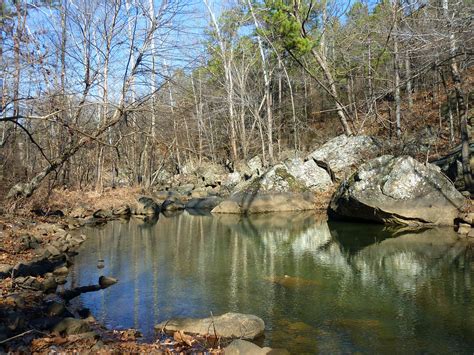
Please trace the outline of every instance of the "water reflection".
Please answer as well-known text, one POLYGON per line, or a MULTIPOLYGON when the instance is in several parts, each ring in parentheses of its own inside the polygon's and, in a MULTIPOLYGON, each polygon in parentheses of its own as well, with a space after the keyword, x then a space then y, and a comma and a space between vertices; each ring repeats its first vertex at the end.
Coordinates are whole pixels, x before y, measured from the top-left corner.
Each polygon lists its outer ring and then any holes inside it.
POLYGON ((231 311, 256 314, 264 319, 268 329, 264 343, 271 346, 286 348, 293 352, 445 352, 471 352, 474 347, 474 313, 473 300, 474 259, 472 251, 465 243, 459 241, 450 229, 416 231, 395 231, 379 226, 356 224, 328 223, 316 219, 311 213, 265 214, 248 218, 234 215, 204 216, 185 213, 168 217, 162 216, 156 221, 115 221, 100 228, 87 230, 89 237, 76 259, 71 281, 74 286, 95 283, 99 275, 104 274, 119 278, 120 282, 107 290, 81 296, 78 302, 91 309, 98 319, 113 327, 137 327, 151 338, 153 325, 169 317, 182 316, 208 316, 211 311, 215 314, 231 311), (105 269, 96 269, 98 259, 104 259, 105 269))

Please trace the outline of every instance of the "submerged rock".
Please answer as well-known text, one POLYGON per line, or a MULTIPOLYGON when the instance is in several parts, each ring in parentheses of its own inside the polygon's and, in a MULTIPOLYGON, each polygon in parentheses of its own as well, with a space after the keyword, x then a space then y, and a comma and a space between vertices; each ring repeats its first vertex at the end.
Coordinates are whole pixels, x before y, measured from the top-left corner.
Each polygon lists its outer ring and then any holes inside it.
POLYGON ((464 197, 457 191, 452 183, 431 164, 425 165, 408 156, 395 157, 387 155, 372 160, 362 165, 358 170, 346 183, 342 184, 332 199, 329 208, 329 217, 343 219, 355 219, 390 224, 417 225, 425 224, 452 225, 459 211, 465 201, 464 197))
POLYGON ((268 347, 261 348, 257 345, 245 340, 240 339, 236 339, 224 349, 225 355, 260 355, 271 354, 276 355, 278 354, 285 355, 290 353, 287 350, 281 349, 272 349, 268 347))
POLYGON ((197 334, 201 335, 214 334, 214 328, 217 335, 224 338, 238 338, 251 340, 263 335, 265 327, 264 321, 260 318, 254 315, 235 313, 226 313, 220 316, 199 319, 189 318, 177 318, 168 320, 155 326, 155 330, 173 333, 180 330, 187 333, 197 334))

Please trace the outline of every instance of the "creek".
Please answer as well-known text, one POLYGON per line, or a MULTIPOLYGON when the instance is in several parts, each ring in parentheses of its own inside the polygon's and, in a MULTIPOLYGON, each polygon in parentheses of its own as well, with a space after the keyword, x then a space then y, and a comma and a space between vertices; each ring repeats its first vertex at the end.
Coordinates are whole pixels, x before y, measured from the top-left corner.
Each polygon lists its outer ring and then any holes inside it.
POLYGON ((234 215, 204 215, 184 213, 145 221, 137 219, 112 221, 101 227, 86 229, 88 237, 75 258, 68 285, 72 287, 96 283, 99 276, 106 275, 118 278, 117 284, 103 291, 84 294, 73 301, 79 306, 89 308, 97 320, 109 327, 118 328, 134 327, 142 332, 145 340, 153 341, 153 325, 173 317, 206 317, 232 311, 257 315, 266 322, 265 336, 258 344, 278 348, 284 348, 293 353, 472 353, 474 346, 474 249, 458 238, 451 227, 413 231, 375 225, 329 222, 315 218, 314 213, 264 214, 245 217, 234 215))

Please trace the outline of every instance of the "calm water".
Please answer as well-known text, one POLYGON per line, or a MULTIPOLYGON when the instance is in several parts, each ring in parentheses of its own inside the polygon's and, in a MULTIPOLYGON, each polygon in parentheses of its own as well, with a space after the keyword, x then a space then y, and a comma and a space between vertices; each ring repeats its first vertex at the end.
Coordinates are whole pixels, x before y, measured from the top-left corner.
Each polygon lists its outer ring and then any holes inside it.
POLYGON ((263 345, 285 348, 292 353, 474 353, 474 250, 456 239, 456 235, 449 229, 426 230, 415 234, 372 225, 332 223, 317 220, 311 213, 261 215, 249 219, 236 216, 196 216, 185 213, 172 217, 160 216, 159 220, 148 223, 138 220, 111 222, 100 228, 85 230, 89 237, 76 259, 70 282, 73 286, 96 284, 99 276, 103 274, 119 278, 119 283, 106 290, 83 295, 76 301, 91 309, 96 318, 111 327, 134 327, 141 330, 149 341, 153 339, 153 326, 160 321, 177 316, 204 317, 232 311, 259 315, 267 324, 263 345), (105 259, 105 268, 97 269, 97 259, 105 259))

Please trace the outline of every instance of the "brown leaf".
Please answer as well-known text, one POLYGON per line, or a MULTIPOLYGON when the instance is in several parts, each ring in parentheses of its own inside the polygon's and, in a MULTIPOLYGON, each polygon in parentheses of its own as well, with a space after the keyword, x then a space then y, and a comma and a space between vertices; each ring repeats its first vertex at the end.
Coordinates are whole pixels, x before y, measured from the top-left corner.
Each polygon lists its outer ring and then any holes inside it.
POLYGON ((173 336, 174 340, 179 343, 184 343, 188 345, 188 346, 192 346, 194 342, 194 340, 192 336, 186 334, 182 331, 176 331, 173 336))

